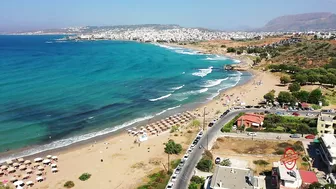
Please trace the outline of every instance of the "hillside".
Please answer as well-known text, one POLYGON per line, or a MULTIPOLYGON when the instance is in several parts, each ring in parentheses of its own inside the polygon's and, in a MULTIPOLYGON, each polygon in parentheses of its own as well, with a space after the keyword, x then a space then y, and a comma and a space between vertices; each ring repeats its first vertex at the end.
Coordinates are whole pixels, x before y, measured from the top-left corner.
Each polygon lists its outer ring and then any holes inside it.
POLYGON ((302 31, 317 30, 321 30, 336 29, 336 14, 330 13, 322 12, 320 13, 307 13, 303 14, 289 15, 278 17, 268 22, 264 27, 259 29, 261 31, 302 31))

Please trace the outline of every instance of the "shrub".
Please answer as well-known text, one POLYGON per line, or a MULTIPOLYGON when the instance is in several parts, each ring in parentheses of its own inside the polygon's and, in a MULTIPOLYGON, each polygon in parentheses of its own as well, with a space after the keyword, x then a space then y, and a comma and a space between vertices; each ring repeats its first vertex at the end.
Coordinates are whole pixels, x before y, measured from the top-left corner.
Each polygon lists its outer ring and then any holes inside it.
POLYGON ((85 181, 89 179, 91 176, 91 174, 87 173, 83 173, 79 178, 81 181, 85 181))
POLYGON ((170 133, 173 133, 179 130, 179 126, 175 125, 171 127, 170 133))
POLYGON ((193 182, 192 181, 188 187, 188 189, 198 189, 198 187, 197 183, 193 182))
POLYGON ((213 155, 212 154, 209 150, 205 150, 204 153, 204 158, 206 158, 210 160, 214 159, 213 158, 213 155))
POLYGON ((293 82, 295 83, 290 84, 288 88, 291 92, 301 91, 300 90, 301 88, 299 83, 293 82))
POLYGON ((201 124, 199 120, 193 120, 191 124, 192 127, 199 127, 201 124))
POLYGON ((191 182, 195 182, 197 184, 203 184, 205 180, 203 177, 196 176, 192 176, 191 181, 191 182))
POLYGON ((198 169, 205 172, 210 172, 211 168, 212 170, 213 163, 212 165, 212 160, 210 160, 206 158, 202 158, 198 163, 196 167, 198 169))
POLYGON ((165 144, 165 148, 164 149, 165 153, 170 154, 179 154, 182 150, 182 146, 180 144, 176 144, 173 140, 169 140, 168 143, 165 144))
POLYGON ((65 188, 71 188, 75 186, 74 182, 72 181, 67 181, 64 185, 65 188))
POLYGON ((279 155, 283 155, 284 153, 284 149, 276 149, 276 151, 272 154, 279 155))
POLYGON ((264 160, 254 160, 253 163, 257 165, 264 166, 266 166, 270 163, 264 160))
POLYGON ((171 161, 171 168, 174 169, 178 166, 181 161, 181 159, 179 159, 171 161))
POLYGON ((224 159, 221 163, 220 161, 220 165, 223 166, 231 166, 231 161, 228 159, 224 159))

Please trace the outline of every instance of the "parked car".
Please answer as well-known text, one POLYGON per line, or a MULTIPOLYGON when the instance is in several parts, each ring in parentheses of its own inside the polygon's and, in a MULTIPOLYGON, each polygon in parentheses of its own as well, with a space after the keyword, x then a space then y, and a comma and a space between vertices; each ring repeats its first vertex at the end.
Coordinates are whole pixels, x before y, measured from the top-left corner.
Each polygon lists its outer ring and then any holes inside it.
POLYGON ((252 108, 254 106, 250 105, 246 105, 245 108, 252 108))
POLYGON ((185 162, 184 158, 183 160, 182 158, 178 166, 178 167, 182 168, 185 162))
POLYGON ((177 169, 176 167, 175 174, 179 174, 180 173, 182 168, 180 167, 178 167, 177 169))
POLYGON ((175 182, 177 178, 177 174, 173 174, 171 180, 173 182, 175 182))
POLYGON ((172 189, 174 185, 171 181, 170 184, 169 182, 166 188, 168 189, 172 189))
POLYGON ((297 112, 293 112, 295 113, 292 113, 292 115, 297 116, 301 115, 297 112))
POLYGON ((316 154, 316 155, 320 155, 321 154, 319 149, 317 149, 315 150, 316 154))
POLYGON ((190 147, 187 152, 188 153, 190 154, 192 151, 192 149, 190 147))
POLYGON ((250 136, 256 136, 258 135, 254 132, 248 132, 247 135, 250 136))
POLYGON ((208 127, 212 127, 214 124, 215 123, 211 122, 208 124, 208 127))
POLYGON ((219 164, 221 161, 220 157, 217 157, 215 160, 215 164, 219 164))
POLYGON ((304 137, 307 139, 315 139, 315 135, 308 135, 304 137))
POLYGON ((202 136, 203 134, 203 132, 202 131, 197 135, 202 136))
POLYGON ((187 160, 189 156, 189 154, 185 154, 183 158, 185 160, 187 160))
POLYGON ((292 134, 291 133, 290 138, 299 138, 301 137, 297 134, 292 134))
POLYGON ((267 110, 265 110, 264 113, 266 114, 270 114, 271 112, 267 110))

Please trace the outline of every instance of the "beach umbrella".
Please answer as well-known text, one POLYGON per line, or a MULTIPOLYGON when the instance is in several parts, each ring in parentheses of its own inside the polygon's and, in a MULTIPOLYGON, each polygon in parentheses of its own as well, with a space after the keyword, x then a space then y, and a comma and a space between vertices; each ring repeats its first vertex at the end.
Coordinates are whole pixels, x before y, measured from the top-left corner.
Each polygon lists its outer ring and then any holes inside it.
POLYGON ((43 181, 43 177, 40 176, 35 179, 39 182, 43 181))
POLYGON ((14 182, 18 181, 18 179, 14 177, 13 176, 10 180, 10 182, 14 183, 14 182))
POLYGON ((31 169, 27 169, 26 172, 27 173, 29 174, 33 172, 33 170, 31 169))
POLYGON ((14 168, 15 167, 19 167, 20 166, 19 163, 13 163, 14 168))
POLYGON ((39 170, 44 170, 44 167, 43 166, 39 166, 38 169, 39 170))
POLYGON ((21 165, 19 168, 19 170, 25 170, 26 168, 26 166, 25 165, 21 165))
POLYGON ((13 161, 12 160, 8 160, 5 162, 9 165, 12 165, 13 163, 13 161))
POLYGON ((30 181, 27 181, 26 184, 27 186, 31 186, 34 185, 34 182, 30 181))
POLYGON ((58 172, 58 169, 57 168, 53 168, 51 169, 52 173, 54 173, 58 172))
POLYGON ((0 173, 0 175, 3 175, 4 174, 1 170, 0 173))
POLYGON ((49 159, 45 159, 45 161, 44 159, 42 163, 45 164, 49 164, 51 161, 49 159))
POLYGON ((17 187, 18 186, 23 186, 24 184, 24 182, 20 180, 19 180, 15 182, 14 181, 14 185, 17 187))
POLYGON ((42 158, 38 157, 40 158, 36 158, 35 157, 34 162, 42 162, 43 160, 43 158, 42 158))
POLYGON ((27 179, 31 176, 27 174, 26 174, 21 178, 26 179, 27 179))
POLYGON ((22 158, 18 158, 20 159, 17 159, 19 163, 23 163, 24 161, 24 159, 22 158))
POLYGON ((30 160, 26 160, 25 159, 24 164, 28 165, 32 163, 31 162, 30 160))
POLYGON ((52 156, 53 161, 54 160, 58 160, 58 157, 56 156, 52 156))
POLYGON ((1 170, 5 170, 9 168, 5 165, 2 165, 1 168, 1 170))
POLYGON ((15 169, 13 167, 9 167, 8 170, 9 173, 15 172, 15 169))
POLYGON ((36 175, 40 176, 44 173, 42 171, 38 171, 37 170, 36 175))
POLYGON ((184 123, 185 123, 185 120, 182 120, 179 122, 184 123))
POLYGON ((27 181, 26 184, 27 186, 31 186, 34 185, 34 182, 30 181, 27 181))
POLYGON ((38 163, 35 163, 34 162, 33 167, 37 167, 41 164, 38 163))
POLYGON ((51 164, 52 169, 53 168, 56 168, 57 166, 57 164, 51 164))
POLYGON ((47 159, 51 159, 52 157, 52 155, 47 155, 46 157, 47 159))

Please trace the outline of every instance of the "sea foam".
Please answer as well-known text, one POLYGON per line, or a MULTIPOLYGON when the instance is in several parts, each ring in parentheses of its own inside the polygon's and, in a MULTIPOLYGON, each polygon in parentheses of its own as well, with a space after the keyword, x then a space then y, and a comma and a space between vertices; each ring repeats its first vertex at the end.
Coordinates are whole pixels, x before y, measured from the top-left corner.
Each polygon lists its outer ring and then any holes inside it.
POLYGON ((205 69, 199 69, 199 71, 197 72, 192 73, 192 75, 201 77, 205 77, 206 76, 212 72, 212 68, 214 67, 210 66, 209 68, 205 69))
POLYGON ((179 105, 174 107, 168 108, 167 109, 160 112, 155 115, 160 115, 168 111, 181 107, 181 105, 179 105))
POLYGON ((175 91, 180 89, 184 87, 184 85, 176 87, 170 88, 175 91))
POLYGON ((169 95, 165 95, 158 98, 153 99, 149 99, 149 101, 156 101, 167 98, 173 94, 167 94, 169 95))
POLYGON ((210 80, 206 81, 204 85, 201 87, 205 87, 208 88, 213 87, 219 85, 224 81, 228 79, 229 78, 223 78, 225 79, 220 79, 210 80))

